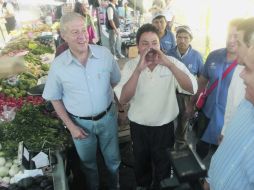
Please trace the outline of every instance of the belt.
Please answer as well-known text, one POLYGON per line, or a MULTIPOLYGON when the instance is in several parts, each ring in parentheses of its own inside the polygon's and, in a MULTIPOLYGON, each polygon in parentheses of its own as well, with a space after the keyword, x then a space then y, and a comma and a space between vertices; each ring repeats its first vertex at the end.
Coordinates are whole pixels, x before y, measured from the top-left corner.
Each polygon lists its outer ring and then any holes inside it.
POLYGON ((76 118, 85 120, 89 120, 96 121, 100 119, 106 115, 106 114, 110 109, 112 105, 112 101, 106 110, 102 112, 97 115, 93 116, 89 116, 85 117, 76 116, 68 112, 69 115, 76 118))

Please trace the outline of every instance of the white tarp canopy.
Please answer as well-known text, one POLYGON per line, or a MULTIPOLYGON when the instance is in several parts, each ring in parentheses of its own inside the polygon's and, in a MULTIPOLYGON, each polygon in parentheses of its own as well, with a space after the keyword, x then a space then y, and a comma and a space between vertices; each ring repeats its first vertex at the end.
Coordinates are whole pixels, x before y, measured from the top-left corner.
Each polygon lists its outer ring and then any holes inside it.
MULTIPOLYGON (((254 0, 243 0, 239 1, 225 0, 172 0, 172 4, 175 15, 175 21, 174 26, 183 25, 188 25, 191 27, 194 37, 192 45, 199 50, 202 54, 206 54, 210 51, 219 48, 225 47, 226 39, 227 28, 229 21, 235 18, 240 18, 253 17, 254 15, 253 6, 254 8, 254 0)), ((153 0, 149 1, 145 0, 130 0, 137 8, 141 8, 144 12, 144 16, 146 16, 145 22, 151 22, 152 15, 151 17, 149 10, 152 6, 153 0)))
POLYGON ((18 0, 19 5, 22 5, 20 6, 25 5, 33 6, 36 5, 51 5, 58 6, 63 4, 64 3, 63 1, 51 0, 18 0))

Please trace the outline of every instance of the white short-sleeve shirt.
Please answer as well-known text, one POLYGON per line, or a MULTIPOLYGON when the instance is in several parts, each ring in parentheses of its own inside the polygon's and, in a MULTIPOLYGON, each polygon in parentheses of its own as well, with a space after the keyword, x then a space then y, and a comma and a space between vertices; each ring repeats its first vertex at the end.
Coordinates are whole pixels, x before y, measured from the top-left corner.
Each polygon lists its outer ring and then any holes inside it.
MULTIPOLYGON (((161 65, 157 65, 152 72, 147 68, 143 70, 139 77, 137 86, 135 94, 132 98, 130 102, 130 107, 128 112, 128 116, 130 120, 139 124, 150 126, 160 126, 168 123, 172 121, 178 116, 179 110, 177 101, 176 96, 176 90, 181 93, 190 94, 190 93, 181 88, 181 87, 172 73, 167 67, 161 65)), ((140 58, 138 57, 126 63, 122 71, 122 76, 121 80, 119 84, 115 89, 116 95, 120 97, 121 90, 123 85, 128 81, 136 67, 140 58)), ((180 69, 186 73, 189 77, 192 83, 194 94, 197 90, 197 83, 196 79, 189 71, 183 63, 174 58, 169 56, 168 58, 180 69)))

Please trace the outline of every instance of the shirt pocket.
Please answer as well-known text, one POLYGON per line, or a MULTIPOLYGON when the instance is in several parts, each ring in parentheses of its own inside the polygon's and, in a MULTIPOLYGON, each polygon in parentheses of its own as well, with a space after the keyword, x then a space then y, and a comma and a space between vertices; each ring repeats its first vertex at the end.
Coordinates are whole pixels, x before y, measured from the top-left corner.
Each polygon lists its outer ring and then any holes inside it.
POLYGON ((100 69, 99 71, 98 69, 98 73, 97 71, 95 77, 97 81, 104 83, 108 83, 110 79, 110 70, 108 69, 100 69))

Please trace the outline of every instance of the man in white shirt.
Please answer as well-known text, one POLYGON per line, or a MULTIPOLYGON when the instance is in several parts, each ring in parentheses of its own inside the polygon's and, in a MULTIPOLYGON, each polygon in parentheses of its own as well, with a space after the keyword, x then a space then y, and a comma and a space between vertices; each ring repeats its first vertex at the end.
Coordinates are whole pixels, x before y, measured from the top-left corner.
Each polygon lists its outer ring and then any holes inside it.
POLYGON ((133 151, 135 159, 135 170, 137 189, 149 189, 152 184, 155 189, 159 189, 160 181, 170 176, 170 165, 166 150, 174 145, 174 128, 173 123, 179 112, 176 96, 176 90, 182 93, 191 94, 195 94, 197 90, 197 82, 195 78, 189 71, 183 63, 172 57, 166 56, 160 49, 160 43, 158 31, 152 24, 145 24, 137 31, 136 41, 140 56, 128 62, 125 66, 122 73, 122 79, 119 86, 123 86, 121 91, 120 102, 122 104, 130 103, 130 107, 128 112, 128 116, 130 121, 130 128, 133 145, 133 151))

